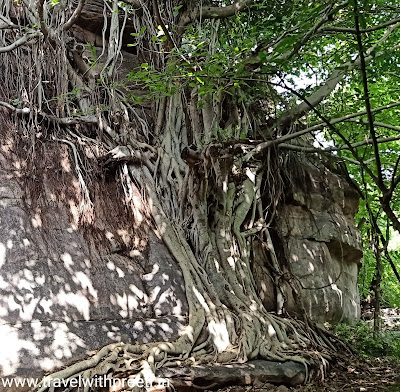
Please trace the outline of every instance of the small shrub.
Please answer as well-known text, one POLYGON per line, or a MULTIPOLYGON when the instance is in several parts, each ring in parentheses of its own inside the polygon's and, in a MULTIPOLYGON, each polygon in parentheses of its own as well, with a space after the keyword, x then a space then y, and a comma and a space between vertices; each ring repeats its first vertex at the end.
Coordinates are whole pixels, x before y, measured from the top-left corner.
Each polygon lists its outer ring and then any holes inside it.
POLYGON ((369 323, 361 321, 353 325, 343 324, 336 325, 334 329, 335 334, 343 340, 351 345, 357 353, 366 358, 379 357, 387 357, 398 360, 400 361, 400 333, 397 331, 390 331, 388 330, 380 332, 375 337, 373 333, 371 325, 369 323))

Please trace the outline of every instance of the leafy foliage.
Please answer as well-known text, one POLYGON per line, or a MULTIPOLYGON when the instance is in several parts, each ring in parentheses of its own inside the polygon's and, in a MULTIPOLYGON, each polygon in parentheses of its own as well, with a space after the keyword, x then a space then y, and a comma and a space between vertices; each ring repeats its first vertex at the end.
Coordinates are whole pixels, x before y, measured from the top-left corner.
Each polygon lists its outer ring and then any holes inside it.
POLYGON ((358 354, 366 358, 377 357, 388 357, 400 361, 400 346, 399 331, 382 331, 376 336, 373 335, 371 325, 366 322, 360 322, 354 325, 340 324, 335 327, 335 334, 353 347, 358 354))

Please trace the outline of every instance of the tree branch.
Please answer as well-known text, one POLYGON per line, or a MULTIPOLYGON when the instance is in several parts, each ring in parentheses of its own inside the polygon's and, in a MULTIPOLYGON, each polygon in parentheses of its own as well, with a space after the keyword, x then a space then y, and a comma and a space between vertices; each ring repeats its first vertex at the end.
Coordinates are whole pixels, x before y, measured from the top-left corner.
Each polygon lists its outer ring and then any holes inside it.
POLYGON ((24 35, 24 36, 20 38, 16 41, 9 45, 4 47, 0 47, 0 53, 5 53, 13 50, 27 43, 31 39, 38 35, 36 33, 32 33, 30 34, 24 35))
MULTIPOLYGON (((318 148, 300 145, 292 144, 283 143, 279 144, 280 148, 310 153, 326 153, 338 151, 349 150, 349 146, 346 144, 336 147, 330 147, 322 149, 318 148)), ((395 137, 381 138, 376 139, 376 142, 380 144, 387 143, 400 140, 400 136, 395 137)), ((372 144, 372 139, 362 141, 349 144, 352 148, 356 148, 370 144, 372 144)))
MULTIPOLYGON (((333 8, 333 4, 329 4, 320 14, 324 15, 309 29, 309 30, 305 32, 297 42, 293 45, 293 49, 284 53, 273 59, 271 59, 271 62, 277 62, 282 63, 288 60, 294 56, 304 45, 320 31, 321 27, 333 17, 336 13, 347 5, 348 1, 346 0, 334 7, 333 8)), ((272 48, 274 48, 285 38, 292 32, 300 28, 302 25, 297 25, 284 32, 275 42, 264 45, 259 45, 254 55, 249 58, 250 63, 252 64, 263 63, 259 57, 257 53, 264 52, 264 53, 272 48)))
MULTIPOLYGON (((355 158, 360 164, 362 171, 367 173, 382 193, 382 196, 380 197, 380 201, 382 208, 392 223, 394 228, 400 233, 400 221, 390 205, 390 203, 393 193, 389 191, 391 190, 386 188, 383 182, 377 177, 366 163, 361 159, 356 150, 351 144, 347 138, 337 129, 320 113, 318 109, 313 106, 303 95, 287 86, 286 86, 284 87, 290 91, 299 98, 303 100, 304 103, 311 107, 309 109, 314 111, 316 115, 324 121, 328 127, 330 129, 340 137, 348 147, 349 150, 355 158)), ((374 143, 374 147, 377 146, 376 140, 374 143)), ((246 159, 251 153, 248 153, 245 158, 246 159)))
POLYGON ((400 182, 400 175, 396 176, 397 171, 400 163, 400 155, 399 155, 396 161, 394 168, 392 177, 391 182, 390 190, 389 191, 393 194, 394 191, 397 186, 400 182))
POLYGON ((159 8, 157 0, 153 0, 153 10, 155 14, 157 22, 160 26, 169 43, 170 43, 170 48, 167 49, 173 49, 171 48, 176 47, 175 43, 172 38, 167 28, 162 19, 159 8))
MULTIPOLYGON (((286 111, 277 119, 276 123, 279 128, 284 128, 290 123, 300 118, 321 102, 329 95, 330 95, 337 85, 348 72, 360 66, 360 58, 354 61, 349 61, 336 68, 328 79, 313 93, 306 99, 311 105, 311 107, 303 101, 303 102, 286 111)), ((365 63, 370 61, 375 57, 371 55, 377 46, 386 40, 390 34, 400 26, 400 23, 390 26, 379 40, 366 51, 367 57, 364 58, 365 63)))
POLYGON ((285 150, 296 151, 296 152, 307 153, 315 153, 327 155, 331 158, 337 160, 343 161, 344 160, 357 165, 360 165, 360 162, 356 160, 347 157, 343 157, 336 155, 331 154, 332 151, 337 151, 337 149, 321 149, 299 145, 293 144, 283 143, 278 145, 278 148, 285 150))
POLYGON ((30 109, 28 108, 16 108, 10 104, 6 102, 0 101, 0 106, 2 106, 6 108, 15 113, 20 114, 28 114, 30 113, 30 109))
MULTIPOLYGON (((400 127, 398 126, 393 125, 384 123, 382 122, 374 121, 373 123, 375 127, 385 128, 388 129, 393 130, 400 133, 400 127)), ((356 119, 350 119, 345 121, 354 122, 360 124, 364 124, 368 125, 369 124, 368 121, 356 119)), ((374 112, 372 109, 371 112, 374 112)))
MULTIPOLYGON (((396 18, 388 21, 384 23, 365 29, 361 29, 358 31, 362 34, 363 34, 380 30, 384 28, 400 22, 400 18, 396 18)), ((345 27, 333 26, 327 26, 320 29, 319 32, 329 32, 342 33, 357 34, 357 33, 356 29, 349 28, 345 27)))
POLYGON ((5 29, 17 29, 21 27, 21 26, 15 24, 10 20, 9 20, 3 16, 0 15, 0 30, 5 29))
POLYGON ((393 210, 390 205, 390 200, 386 199, 385 197, 381 197, 380 199, 382 207, 387 216, 393 225, 394 229, 400 233, 400 222, 398 218, 395 214, 393 210))
POLYGON ((62 26, 62 30, 66 31, 67 30, 71 28, 75 23, 79 17, 85 4, 86 0, 79 0, 78 6, 77 7, 68 21, 62 26))
POLYGON ((86 115, 70 117, 65 117, 61 118, 56 116, 46 114, 41 112, 40 115, 49 120, 59 124, 62 125, 73 125, 82 123, 91 124, 97 124, 98 122, 98 118, 94 115, 86 115))
MULTIPOLYGON (((322 122, 311 126, 300 131, 285 135, 279 138, 271 140, 266 141, 259 144, 250 152, 246 155, 245 159, 249 159, 253 156, 259 153, 263 150, 273 145, 278 145, 285 142, 296 138, 311 132, 319 130, 326 127, 326 122, 322 122)), ((366 111, 362 111, 354 113, 342 117, 333 119, 328 122, 333 125, 342 122, 348 121, 353 118, 360 116, 366 115, 366 111)), ((391 108, 400 106, 400 102, 387 105, 373 109, 373 112, 376 113, 391 108)))
POLYGON ((318 109, 309 102, 307 98, 300 93, 284 84, 284 88, 291 92, 299 98, 307 105, 308 105, 313 112, 325 123, 328 128, 339 136, 348 147, 349 150, 355 158, 360 164, 362 168, 372 179, 379 187, 379 182, 377 178, 373 172, 369 167, 369 166, 365 164, 358 154, 356 150, 351 144, 347 138, 337 129, 334 126, 318 109))
MULTIPOLYGON (((50 121, 57 123, 61 125, 71 125, 83 123, 94 124, 98 124, 98 118, 94 115, 86 115, 70 117, 59 117, 44 113, 45 112, 38 112, 39 116, 40 116, 50 121)), ((31 109, 27 107, 23 108, 17 108, 10 104, 6 102, 0 101, 0 105, 6 108, 12 112, 18 114, 26 115, 30 113, 31 109)))
POLYGON ((282 55, 277 58, 278 61, 284 61, 288 60, 298 53, 299 50, 314 36, 316 32, 318 32, 323 25, 330 20, 330 18, 346 5, 347 5, 348 1, 345 1, 338 5, 339 6, 334 7, 334 3, 330 4, 324 11, 324 16, 308 31, 303 36, 298 42, 296 42, 291 52, 287 54, 287 53, 282 55))
POLYGON ((85 62, 82 56, 83 51, 84 53, 84 48, 83 44, 79 43, 78 43, 71 49, 71 53, 75 63, 79 71, 82 75, 84 77, 88 79, 89 80, 93 80, 95 77, 95 73, 93 69, 87 64, 85 62))
POLYGON ((45 40, 48 36, 48 30, 47 25, 45 19, 44 10, 44 6, 45 0, 38 0, 37 2, 37 6, 39 21, 40 28, 45 38, 45 40))
POLYGON ((380 155, 376 134, 374 126, 374 119, 372 114, 370 101, 369 94, 368 83, 366 69, 366 64, 364 52, 359 23, 359 12, 358 7, 357 0, 354 0, 354 16, 357 42, 359 51, 359 57, 360 61, 362 78, 363 82, 364 96, 365 104, 369 126, 373 147, 377 170, 377 177, 378 185, 381 189, 385 188, 382 175, 382 171, 380 155))
POLYGON ((199 17, 202 19, 216 19, 227 18, 233 16, 238 13, 242 11, 247 7, 251 5, 256 0, 239 0, 233 4, 225 7, 215 7, 205 6, 200 9, 199 17))

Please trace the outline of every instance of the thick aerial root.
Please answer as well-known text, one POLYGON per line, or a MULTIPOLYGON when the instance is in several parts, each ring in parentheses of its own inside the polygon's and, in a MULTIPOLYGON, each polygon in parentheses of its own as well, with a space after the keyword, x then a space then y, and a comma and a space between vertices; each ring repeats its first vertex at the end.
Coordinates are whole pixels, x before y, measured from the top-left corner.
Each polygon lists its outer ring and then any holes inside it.
MULTIPOLYGON (((173 343, 160 342, 138 345, 119 343, 107 345, 90 358, 76 363, 64 369, 47 376, 35 391, 40 392, 53 392, 54 383, 62 379, 62 385, 67 385, 71 379, 89 379, 105 375, 118 378, 124 377, 132 380, 132 385, 137 385, 137 380, 141 379, 151 384, 157 377, 157 369, 163 366, 171 367, 218 363, 239 363, 256 358, 282 362, 292 361, 304 364, 306 375, 306 382, 309 378, 309 369, 317 369, 320 377, 324 377, 328 364, 333 352, 326 345, 316 346, 316 335, 322 340, 329 341, 329 346, 334 347, 332 337, 320 330, 313 331, 308 337, 304 335, 305 325, 301 322, 289 319, 285 319, 270 315, 269 320, 263 327, 260 322, 262 316, 254 317, 246 323, 242 317, 241 333, 236 344, 230 346, 224 351, 219 353, 210 333, 206 341, 196 346, 192 344, 185 333, 173 343)), ((83 392, 89 391, 89 384, 86 384, 83 392)))
POLYGON ((235 188, 229 183, 223 202, 223 207, 216 214, 217 220, 208 258, 206 263, 200 264, 188 242, 182 228, 172 222, 165 212, 164 207, 156 191, 157 187, 148 169, 131 166, 124 172, 127 187, 132 187, 134 183, 140 183, 143 196, 148 198, 148 204, 152 206, 151 213, 158 229, 159 234, 178 263, 183 273, 189 307, 189 324, 175 342, 159 342, 137 345, 119 343, 106 346, 91 358, 74 364, 45 378, 43 384, 38 388, 38 392, 52 392, 51 380, 63 379, 66 384, 70 378, 92 378, 105 375, 112 377, 127 377, 132 380, 144 379, 152 382, 157 376, 157 370, 163 366, 174 367, 208 363, 243 363, 256 358, 280 362, 293 361, 304 365, 306 374, 305 380, 309 379, 309 369, 317 369, 322 378, 327 366, 327 359, 333 355, 335 348, 334 338, 320 329, 313 329, 301 321, 280 317, 265 310, 256 293, 248 261, 246 240, 241 234, 240 229, 245 218, 256 202, 255 198, 254 183, 247 181, 243 187, 244 192, 235 203, 235 188), (205 327, 207 334, 206 338, 198 339, 205 327))

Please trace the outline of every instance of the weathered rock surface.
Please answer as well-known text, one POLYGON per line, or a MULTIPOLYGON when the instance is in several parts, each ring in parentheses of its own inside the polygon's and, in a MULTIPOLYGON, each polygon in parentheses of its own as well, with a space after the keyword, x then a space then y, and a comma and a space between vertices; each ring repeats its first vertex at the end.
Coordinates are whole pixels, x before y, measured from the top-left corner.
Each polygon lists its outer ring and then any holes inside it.
POLYGON ((118 204, 117 185, 114 181, 95 185, 101 187, 92 201, 96 220, 85 229, 77 229, 80 216, 79 187, 69 160, 67 146, 53 146, 49 152, 51 164, 43 178, 32 179, 24 177, 27 171, 23 161, 12 152, 16 147, 10 139, 0 147, 0 348, 0 376, 36 377, 74 360, 85 357, 88 353, 114 341, 145 342, 153 340, 170 340, 178 336, 184 325, 188 309, 181 272, 163 244, 154 233, 135 233, 123 207, 118 204))
MULTIPOLYGON (((303 173, 292 186, 292 194, 280 208, 277 220, 278 224, 277 229, 282 240, 286 257, 290 264, 291 270, 298 280, 302 289, 301 295, 303 306, 313 321, 320 322, 336 322, 357 320, 360 316, 360 302, 357 281, 359 268, 362 255, 362 243, 360 234, 354 222, 354 217, 358 209, 358 195, 345 179, 333 173, 325 168, 309 165, 304 167, 303 173)), ((298 307, 289 301, 289 311, 296 312, 298 307)))
MULTIPOLYGON (((362 254, 362 243, 360 234, 354 222, 354 217, 358 209, 358 195, 345 179, 321 166, 304 165, 293 178, 286 195, 278 209, 275 228, 276 232, 275 245, 281 257, 287 261, 300 289, 301 301, 305 311, 313 321, 322 323, 327 321, 333 323, 358 320, 360 316, 360 302, 357 281, 362 254)), ((260 297, 268 310, 275 311, 281 308, 277 303, 277 291, 267 267, 268 262, 260 246, 255 246, 253 271, 260 297)), ((291 288, 283 276, 280 282, 286 310, 302 318, 302 310, 294 300, 291 288)))
POLYGON ((231 385, 240 386, 244 386, 262 384, 266 383, 283 384, 294 386, 304 383, 306 377, 305 372, 305 368, 303 364, 290 361, 284 363, 258 360, 254 360, 244 364, 236 364, 220 366, 195 366, 188 368, 164 368, 160 369, 160 376, 169 379, 171 384, 178 390, 187 392, 191 391, 212 390, 231 385))

